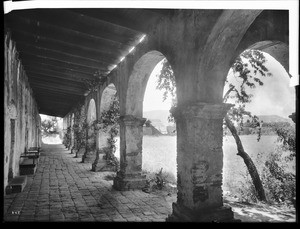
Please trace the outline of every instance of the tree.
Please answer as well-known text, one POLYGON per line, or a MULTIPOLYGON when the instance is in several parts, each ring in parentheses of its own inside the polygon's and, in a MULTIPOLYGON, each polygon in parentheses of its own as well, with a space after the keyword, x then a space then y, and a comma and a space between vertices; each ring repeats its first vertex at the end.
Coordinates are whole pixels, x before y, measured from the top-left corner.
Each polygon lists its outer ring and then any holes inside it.
POLYGON ((59 129, 57 117, 49 117, 49 119, 46 119, 41 122, 42 135, 44 136, 48 136, 56 134, 59 134, 59 129))
MULTIPOLYGON (((224 95, 223 102, 227 102, 228 99, 235 99, 235 106, 230 109, 224 119, 224 126, 229 129, 235 140, 237 146, 238 156, 242 157, 251 177, 257 193, 257 198, 261 201, 266 201, 266 197, 260 177, 255 165, 250 156, 246 153, 244 149, 236 128, 236 124, 243 128, 243 121, 245 116, 249 117, 248 126, 257 128, 258 132, 258 137, 257 139, 259 142, 260 138, 261 128, 259 120, 257 116, 253 115, 245 109, 245 105, 251 102, 251 98, 253 95, 246 89, 253 89, 257 86, 261 86, 264 84, 260 78, 272 76, 269 72, 265 65, 266 59, 262 52, 255 50, 245 50, 236 60, 231 68, 234 77, 238 78, 240 82, 238 85, 234 85, 226 79, 225 83, 228 87, 228 89, 224 95)), ((175 78, 171 67, 167 60, 164 58, 161 72, 160 72, 157 89, 164 90, 164 95, 163 100, 165 100, 168 95, 172 95, 174 101, 171 110, 175 108, 177 101, 175 97, 176 93, 176 89, 175 78)), ((169 120, 174 120, 171 114, 169 120)))

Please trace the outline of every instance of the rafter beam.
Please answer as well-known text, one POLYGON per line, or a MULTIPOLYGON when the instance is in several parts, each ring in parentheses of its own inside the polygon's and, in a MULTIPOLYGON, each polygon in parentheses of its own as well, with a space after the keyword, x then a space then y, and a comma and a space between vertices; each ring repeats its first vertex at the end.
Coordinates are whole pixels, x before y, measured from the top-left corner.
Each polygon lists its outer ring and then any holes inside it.
POLYGON ((23 64, 25 70, 29 72, 34 72, 39 73, 50 76, 53 76, 57 78, 67 79, 76 81, 80 82, 82 78, 83 79, 92 79, 96 77, 91 74, 87 74, 76 71, 70 70, 48 65, 38 63, 36 64, 29 64, 25 62, 24 65, 23 64))
POLYGON ((60 61, 44 57, 23 53, 22 56, 22 60, 23 64, 29 63, 30 64, 35 64, 37 63, 44 64, 46 65, 59 67, 63 69, 76 71, 81 73, 90 74, 92 75, 98 71, 107 71, 104 69, 98 69, 70 63, 60 61))
POLYGON ((33 88, 46 89, 50 90, 54 92, 63 92, 67 94, 82 95, 83 95, 85 91, 83 90, 81 91, 67 88, 56 84, 54 85, 49 84, 45 85, 45 84, 32 81, 30 81, 30 84, 33 88))
POLYGON ((47 37, 56 40, 62 40, 70 44, 77 45, 91 49, 96 50, 100 50, 106 53, 110 53, 113 48, 118 55, 117 49, 129 49, 130 47, 124 44, 105 39, 102 39, 98 37, 70 29, 60 27, 59 25, 53 25, 39 21, 33 20, 25 17, 21 17, 17 15, 8 15, 7 20, 11 28, 17 31, 24 31, 34 35, 42 37, 47 37))
MULTIPOLYGON (((21 32, 13 30, 12 35, 13 33, 13 39, 18 43, 23 43, 37 47, 38 47, 58 52, 64 53, 68 55, 71 55, 81 57, 90 60, 98 61, 96 60, 102 60, 102 62, 108 64, 114 61, 118 58, 118 54, 119 53, 115 54, 113 49, 110 53, 104 53, 100 51, 88 49, 78 46, 71 45, 68 43, 59 40, 55 40, 44 37, 36 36, 26 32, 21 32)), ((118 50, 115 51, 118 52, 118 50)))
POLYGON ((102 69, 107 67, 107 63, 104 63, 100 61, 97 61, 84 58, 77 56, 70 55, 62 52, 59 52, 43 48, 30 45, 23 43, 19 42, 21 43, 17 43, 17 46, 18 50, 21 54, 23 53, 40 56, 51 59, 73 64, 100 69, 102 69))
POLYGON ((119 28, 114 29, 114 33, 110 32, 112 28, 108 25, 100 22, 96 19, 86 16, 75 13, 68 10, 62 9, 52 11, 43 9, 33 10, 29 13, 23 12, 18 12, 18 15, 34 20, 44 22, 53 25, 59 24, 60 26, 64 28, 82 32, 93 36, 105 39, 110 40, 123 44, 127 45, 131 45, 135 40, 134 36, 137 34, 132 31, 128 30, 122 30, 119 28))

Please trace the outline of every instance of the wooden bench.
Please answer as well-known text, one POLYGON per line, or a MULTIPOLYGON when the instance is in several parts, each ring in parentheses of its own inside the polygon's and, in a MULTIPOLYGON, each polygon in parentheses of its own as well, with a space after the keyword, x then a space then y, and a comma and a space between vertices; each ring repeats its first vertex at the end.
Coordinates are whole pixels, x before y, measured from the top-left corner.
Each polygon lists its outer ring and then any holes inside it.
POLYGON ((37 164, 37 159, 35 158, 27 158, 25 159, 21 162, 19 166, 20 174, 21 175, 32 175, 36 172, 37 164))
POLYGON ((6 188, 6 194, 18 193, 22 192, 25 187, 27 183, 27 176, 17 176, 13 178, 9 183, 6 188))
POLYGON ((30 147, 29 149, 25 151, 26 152, 22 154, 21 153, 20 158, 26 158, 20 163, 19 167, 20 171, 20 175, 31 175, 35 173, 39 160, 40 152, 40 147, 30 147))
POLYGON ((22 158, 33 159, 33 163, 37 163, 39 162, 39 158, 40 154, 38 147, 31 147, 26 151, 24 152, 26 153, 21 154, 20 157, 22 158))
POLYGON ((31 147, 27 150, 28 151, 24 153, 27 154, 25 153, 29 154, 35 154, 39 156, 40 154, 40 147, 31 147))

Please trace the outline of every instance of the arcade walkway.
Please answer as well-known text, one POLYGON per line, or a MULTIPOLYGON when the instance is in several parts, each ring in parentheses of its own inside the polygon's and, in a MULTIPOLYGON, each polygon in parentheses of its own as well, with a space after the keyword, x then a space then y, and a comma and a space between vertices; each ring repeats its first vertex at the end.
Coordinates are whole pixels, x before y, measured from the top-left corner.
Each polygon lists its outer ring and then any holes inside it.
POLYGON ((75 221, 120 221, 124 222, 139 221, 165 221, 166 217, 170 214, 172 210, 171 205, 174 200, 170 201, 163 197, 152 194, 148 194, 141 191, 129 191, 123 192, 117 191, 112 188, 112 181, 111 177, 112 173, 104 172, 91 172, 91 164, 80 163, 81 159, 75 157, 62 145, 43 145, 39 162, 36 173, 27 177, 27 184, 23 192, 15 194, 6 195, 4 198, 4 221, 75 221))

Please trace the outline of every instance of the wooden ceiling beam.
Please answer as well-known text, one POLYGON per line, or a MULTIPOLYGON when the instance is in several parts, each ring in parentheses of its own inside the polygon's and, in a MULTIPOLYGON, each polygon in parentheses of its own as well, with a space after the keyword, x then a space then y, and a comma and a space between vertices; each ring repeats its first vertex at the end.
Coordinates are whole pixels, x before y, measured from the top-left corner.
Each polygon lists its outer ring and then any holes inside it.
POLYGON ((38 47, 26 44, 22 43, 24 44, 17 43, 17 47, 18 51, 22 54, 23 53, 40 56, 51 59, 73 64, 100 69, 102 69, 107 67, 107 63, 105 63, 98 61, 90 60, 80 57, 71 55, 64 53, 51 50, 38 47))
POLYGON ((47 65, 51 66, 55 66, 66 70, 75 71, 86 74, 92 75, 98 71, 107 71, 104 69, 100 69, 78 65, 70 63, 64 62, 57 60, 52 59, 40 56, 33 55, 24 53, 22 53, 22 63, 25 64, 25 63, 32 64, 38 63, 47 65))
POLYGON ((59 40, 55 40, 44 37, 38 36, 25 32, 21 32, 12 30, 12 37, 17 43, 24 44, 24 43, 33 46, 58 52, 64 53, 68 55, 78 56, 86 59, 95 61, 102 60, 103 63, 108 64, 115 61, 122 54, 118 54, 120 49, 113 50, 113 48, 110 53, 104 53, 100 51, 89 49, 79 46, 70 45, 70 44, 59 40))
POLYGON ((37 88, 42 89, 47 89, 54 92, 62 92, 66 94, 81 95, 83 95, 85 91, 83 90, 81 91, 72 89, 62 86, 55 84, 54 85, 48 84, 46 85, 42 83, 31 81, 30 80, 30 84, 33 88, 33 89, 37 88))
POLYGON ((117 42, 126 45, 130 45, 136 40, 135 35, 137 34, 132 31, 123 29, 117 27, 113 28, 106 23, 102 23, 98 20, 93 18, 78 14, 65 9, 50 10, 44 9, 39 9, 37 10, 32 10, 28 11, 18 12, 16 14, 26 18, 50 24, 51 25, 58 25, 61 27, 72 30, 77 31, 97 37, 117 42))
POLYGON ((76 82, 83 82, 83 80, 90 80, 94 78, 93 76, 87 76, 83 74, 76 73, 72 73, 55 71, 39 67, 40 66, 24 66, 25 71, 29 78, 32 73, 36 75, 41 75, 44 79, 45 77, 63 79, 76 82))
POLYGON ((50 96, 54 96, 59 97, 66 100, 71 101, 78 101, 85 98, 83 97, 85 96, 76 94, 71 94, 66 92, 58 91, 54 91, 50 89, 46 88, 42 88, 36 87, 33 89, 35 89, 33 93, 34 93, 35 96, 41 95, 50 96))
POLYGON ((46 83, 44 84, 53 83, 58 84, 62 86, 68 86, 73 88, 84 89, 84 90, 86 89, 83 83, 84 82, 76 82, 63 79, 54 78, 50 77, 42 77, 32 74, 29 78, 30 81, 39 82, 46 83))
POLYGON ((39 21, 33 20, 25 17, 21 17, 17 15, 11 16, 13 15, 8 15, 7 19, 7 23, 9 24, 11 28, 17 31, 24 31, 32 34, 36 36, 46 37, 51 38, 55 40, 62 40, 70 44, 78 45, 84 47, 91 49, 98 50, 105 52, 110 53, 113 48, 115 50, 120 49, 128 49, 131 47, 121 43, 105 39, 102 39, 98 37, 77 31, 61 27, 58 25, 53 25, 39 21))
MULTIPOLYGON (((134 18, 137 20, 133 20, 130 18, 125 16, 124 13, 125 10, 117 9, 112 9, 106 8, 108 9, 100 9, 102 10, 96 9, 71 9, 71 11, 91 17, 92 17, 98 20, 113 24, 113 25, 126 28, 136 32, 137 33, 147 33, 147 26, 145 26, 145 24, 149 24, 144 20, 139 20, 142 18, 134 18)), ((143 10, 136 9, 132 9, 135 13, 141 11, 143 10)), ((142 11, 141 14, 143 15, 148 12, 146 12, 142 11)), ((155 18, 153 17, 151 18, 147 18, 150 19, 155 18)))
POLYGON ((83 92, 87 90, 83 84, 79 84, 67 82, 60 80, 62 81, 57 81, 49 79, 44 79, 32 77, 29 79, 30 84, 33 83, 39 84, 43 85, 48 86, 51 88, 54 87, 58 89, 66 90, 71 91, 81 91, 83 92))
POLYGON ((25 70, 28 71, 34 71, 40 73, 44 73, 47 75, 52 76, 52 75, 57 78, 58 77, 62 78, 62 79, 66 78, 70 80, 72 79, 75 81, 81 81, 81 79, 92 79, 96 77, 92 74, 88 74, 72 70, 58 67, 57 66, 47 65, 39 63, 35 63, 31 62, 29 63, 25 62, 23 65, 25 70))

